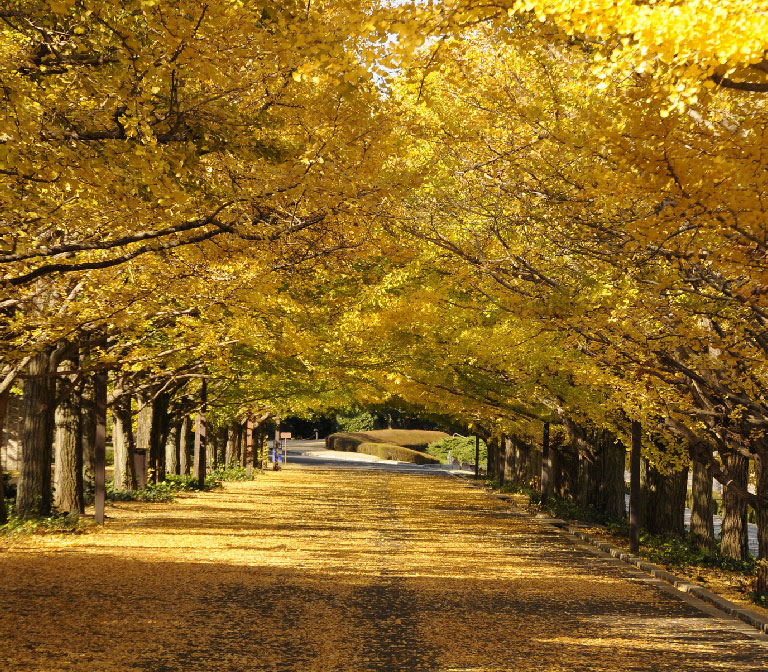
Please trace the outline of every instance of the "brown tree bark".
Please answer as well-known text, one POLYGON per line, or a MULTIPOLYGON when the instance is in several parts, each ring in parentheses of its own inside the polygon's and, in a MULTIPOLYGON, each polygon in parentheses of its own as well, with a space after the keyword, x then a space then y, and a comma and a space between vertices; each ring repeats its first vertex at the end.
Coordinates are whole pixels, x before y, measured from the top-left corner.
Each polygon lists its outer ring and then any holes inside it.
MULTIPOLYGON (((58 384, 60 401, 55 411, 54 474, 54 505, 59 511, 84 513, 83 482, 83 462, 81 418, 80 390, 74 387, 78 375, 70 374, 58 378, 58 384)), ((71 351, 60 360, 60 368, 67 371, 74 371, 77 366, 76 356, 71 351)))
POLYGON ((117 399, 113 405, 112 413, 113 419, 114 474, 114 486, 115 490, 128 489, 138 489, 137 477, 134 466, 134 437, 132 424, 131 397, 126 395, 117 399))
MULTIPOLYGON (((746 560, 748 556, 748 514, 747 503, 725 483, 723 487, 723 505, 721 539, 721 555, 739 560, 746 560)), ((748 460, 744 455, 734 454, 722 455, 727 479, 746 490, 748 480, 748 460)))
MULTIPOLYGON (((147 483, 147 466, 151 464, 152 419, 153 411, 152 395, 149 393, 142 393, 137 398, 138 408, 135 438, 135 450, 137 455, 144 458, 144 463, 143 474, 137 472, 137 480, 139 487, 147 483)), ((138 458, 137 463, 141 462, 138 458)))
MULTIPOLYGON (((768 504, 758 499, 756 512, 758 535, 758 569, 756 591, 759 595, 768 596, 768 504)), ((768 496, 768 457, 761 454, 755 461, 755 466, 757 486, 756 491, 758 495, 764 497, 768 496)))
POLYGON ((692 499, 690 533, 692 542, 700 549, 712 549, 715 543, 713 520, 713 478, 707 466, 694 458, 692 474, 692 499))
POLYGON ((169 424, 168 409, 171 396, 165 392, 157 393, 152 401, 150 443, 150 463, 152 467, 155 484, 165 480, 166 470, 166 443, 169 430, 169 424))
POLYGON ((193 449, 194 437, 191 420, 189 416, 185 416, 182 421, 180 432, 180 453, 179 466, 181 475, 188 475, 190 471, 192 453, 193 449))
POLYGON ((39 515, 50 515, 52 502, 51 489, 51 469, 55 398, 55 387, 51 373, 51 349, 45 349, 32 358, 27 366, 27 376, 24 382, 24 424, 23 428, 21 464, 17 494, 17 512, 19 516, 27 518, 39 515))
POLYGON ((227 430, 227 437, 224 456, 224 466, 228 468, 233 464, 236 452, 237 434, 237 422, 231 422, 227 430))
MULTIPOLYGON (((3 446, 3 437, 7 413, 9 394, 9 389, 0 392, 0 446, 3 446)), ((0 462, 0 524, 4 524, 8 522, 7 509, 5 500, 4 473, 2 462, 0 462)))
POLYGON ((649 490, 647 529, 652 534, 672 534, 680 536, 684 535, 684 517, 688 469, 666 475, 651 467, 648 474, 649 490))
POLYGON ((625 473, 626 463, 626 448, 614 435, 608 432, 603 432, 601 439, 601 448, 600 461, 601 473, 599 493, 600 498, 599 509, 609 520, 618 522, 626 517, 625 497, 626 491, 625 473))
POLYGON ((181 422, 173 422, 170 426, 169 432, 166 441, 166 453, 165 457, 167 473, 178 475, 179 473, 180 434, 181 422))

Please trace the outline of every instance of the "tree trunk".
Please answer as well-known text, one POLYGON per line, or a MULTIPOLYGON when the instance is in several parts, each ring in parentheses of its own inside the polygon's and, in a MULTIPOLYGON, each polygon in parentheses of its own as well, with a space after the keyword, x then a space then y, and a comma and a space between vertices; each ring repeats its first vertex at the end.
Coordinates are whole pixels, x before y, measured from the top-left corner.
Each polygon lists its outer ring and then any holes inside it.
POLYGON ((602 473, 600 478, 599 497, 600 501, 598 507, 608 520, 618 522, 625 519, 626 513, 625 501, 626 487, 625 479, 626 457, 626 447, 609 432, 604 432, 601 438, 601 445, 600 464, 602 473))
MULTIPOLYGON (((758 501, 756 508, 758 536, 758 570, 756 591, 759 595, 768 596, 768 504, 758 501)), ((755 466, 757 485, 756 491, 758 496, 768 497, 768 456, 762 455, 755 460, 755 466)))
POLYGON ((489 437, 486 439, 487 449, 487 462, 486 473, 488 479, 493 479, 497 474, 497 460, 498 444, 495 437, 489 437))
POLYGON ((637 519, 638 529, 643 529, 647 530, 648 526, 648 513, 650 497, 650 485, 649 481, 651 468, 647 458, 641 457, 640 464, 640 486, 638 496, 637 519))
POLYGON ((127 395, 117 399, 112 408, 113 420, 114 474, 114 486, 115 490, 129 489, 134 490, 138 488, 137 476, 135 472, 134 457, 135 447, 132 423, 131 398, 127 395))
POLYGON ((51 511, 51 468, 55 397, 55 388, 51 374, 51 351, 48 348, 31 359, 27 367, 27 376, 24 383, 24 419, 21 463, 17 495, 17 512, 19 516, 27 518, 39 515, 49 515, 51 511))
POLYGON ((166 445, 169 428, 168 408, 171 396, 165 392, 156 394, 152 403, 150 446, 150 461, 154 475, 155 484, 165 480, 166 468, 165 458, 166 454, 166 445))
POLYGON ((575 497, 578 491, 578 453, 570 443, 561 444, 557 452, 558 454, 560 491, 559 495, 563 498, 571 497, 575 497))
POLYGON ((180 444, 179 467, 181 475, 188 475, 190 470, 191 459, 194 436, 192 429, 192 423, 189 416, 185 416, 182 421, 180 432, 180 444))
POLYGON ((231 466, 235 458, 237 435, 237 424, 233 422, 230 425, 227 431, 227 439, 225 448, 224 465, 227 468, 231 466))
POLYGON ((546 504, 551 492, 551 473, 550 440, 550 422, 544 422, 542 438, 542 465, 540 477, 540 486, 541 500, 542 506, 546 504))
POLYGON ((673 534, 679 536, 684 535, 684 520, 685 502, 687 491, 687 469, 667 475, 661 474, 656 468, 651 468, 648 475, 649 489, 649 501, 647 527, 650 534, 673 534))
POLYGON ((216 448, 218 456, 217 459, 217 464, 221 466, 226 466, 226 455, 228 439, 228 430, 226 426, 220 426, 216 432, 216 448))
MULTIPOLYGON (((727 484, 723 484, 723 504, 721 542, 721 555, 739 560, 746 560, 748 556, 748 535, 747 518, 748 514, 747 503, 740 498, 727 484)), ((738 454, 723 455, 726 477, 730 481, 744 489, 747 489, 748 473, 748 458, 738 454)))
POLYGON ((168 473, 178 475, 179 471, 180 434, 181 422, 174 422, 170 427, 166 443, 166 469, 168 473))
MULTIPOLYGON (((0 461, 0 524, 4 524, 8 522, 6 502, 5 501, 5 474, 2 463, 0 461)), ((7 413, 9 394, 9 390, 7 389, 0 393, 0 446, 3 446, 3 437, 7 413)))
POLYGON ((92 482, 95 468, 95 433, 96 429, 95 402, 93 380, 91 376, 87 376, 84 382, 81 394, 81 407, 82 449, 83 455, 82 460, 84 475, 84 480, 92 482))
POLYGON ((504 438, 504 454, 503 477, 505 483, 514 482, 515 478, 515 458, 514 447, 511 439, 508 436, 504 438))
MULTIPOLYGON (((71 374, 60 377, 58 385, 61 400, 55 412, 55 435, 54 504, 59 511, 84 513, 82 447, 80 390, 74 387, 78 375, 71 374)), ((76 356, 70 355, 61 359, 60 368, 72 372, 77 366, 76 356)))
POLYGON ((151 394, 147 393, 143 393, 138 396, 137 400, 138 406, 137 421, 135 437, 135 450, 137 457, 137 481, 140 488, 147 483, 147 464, 151 457, 152 424, 153 406, 151 394), (144 473, 138 473, 138 468, 142 469, 144 473), (140 467, 143 459, 144 466, 140 467))
POLYGON ((708 466, 693 458, 692 489, 692 500, 690 530, 691 540, 695 546, 701 549, 712 549, 715 542, 713 520, 713 479, 708 466))

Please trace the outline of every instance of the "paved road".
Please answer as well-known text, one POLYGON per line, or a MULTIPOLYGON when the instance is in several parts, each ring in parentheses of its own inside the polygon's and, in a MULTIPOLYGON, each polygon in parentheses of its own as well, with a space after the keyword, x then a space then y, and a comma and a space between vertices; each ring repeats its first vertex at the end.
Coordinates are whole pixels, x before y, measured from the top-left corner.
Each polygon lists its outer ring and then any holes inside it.
POLYGON ((458 478, 369 461, 363 465, 321 455, 297 454, 284 471, 261 474, 254 482, 228 484, 223 490, 191 496, 171 505, 122 505, 109 511, 110 521, 104 532, 77 537, 29 539, 0 547, 0 644, 9 670, 136 670, 157 672, 210 670, 387 672, 420 670, 429 672, 680 671, 737 670, 755 672, 768 670, 768 646, 743 624, 711 617, 653 580, 610 559, 598 557, 458 478))

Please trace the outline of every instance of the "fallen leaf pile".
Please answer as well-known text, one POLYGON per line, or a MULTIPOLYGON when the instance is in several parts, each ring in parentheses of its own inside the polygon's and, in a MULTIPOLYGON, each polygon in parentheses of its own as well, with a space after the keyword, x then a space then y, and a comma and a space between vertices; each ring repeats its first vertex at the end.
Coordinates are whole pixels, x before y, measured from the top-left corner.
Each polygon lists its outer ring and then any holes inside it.
POLYGON ((85 670, 144 671, 205 670, 324 671, 537 672, 579 670, 765 671, 768 667, 767 645, 673 598, 616 563, 594 556, 470 485, 448 477, 380 472, 290 469, 262 474, 256 481, 226 484, 223 490, 193 494, 172 505, 122 504, 108 509, 108 524, 101 532, 80 536, 29 537, 0 541, 0 640, 6 669, 16 671, 85 670))

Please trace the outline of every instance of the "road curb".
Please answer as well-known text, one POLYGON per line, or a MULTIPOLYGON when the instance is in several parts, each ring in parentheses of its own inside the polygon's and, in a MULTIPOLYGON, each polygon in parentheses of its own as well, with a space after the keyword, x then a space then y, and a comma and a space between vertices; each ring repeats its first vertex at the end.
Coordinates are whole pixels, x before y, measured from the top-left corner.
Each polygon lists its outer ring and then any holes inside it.
POLYGON ((676 576, 662 568, 648 561, 593 537, 565 521, 542 521, 543 523, 565 531, 600 550, 658 579, 665 581, 680 591, 693 596, 723 612, 739 619, 763 633, 768 634, 768 618, 728 600, 708 590, 702 586, 676 576))
MULTIPOLYGON (((768 634, 768 618, 728 600, 708 590, 702 586, 683 579, 644 559, 589 535, 579 528, 564 520, 532 514, 518 506, 510 496, 496 493, 487 493, 495 498, 510 504, 523 514, 529 516, 544 526, 569 534, 605 553, 653 577, 669 584, 679 591, 694 597, 727 615, 738 619, 764 634, 768 634)), ((485 487, 466 478, 460 477, 468 483, 487 491, 485 487)))

